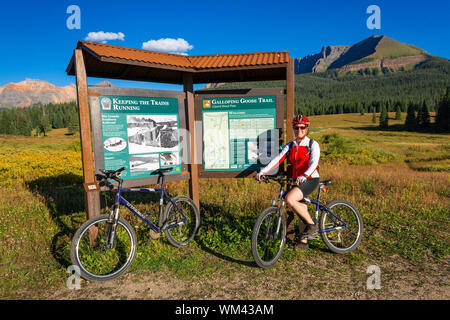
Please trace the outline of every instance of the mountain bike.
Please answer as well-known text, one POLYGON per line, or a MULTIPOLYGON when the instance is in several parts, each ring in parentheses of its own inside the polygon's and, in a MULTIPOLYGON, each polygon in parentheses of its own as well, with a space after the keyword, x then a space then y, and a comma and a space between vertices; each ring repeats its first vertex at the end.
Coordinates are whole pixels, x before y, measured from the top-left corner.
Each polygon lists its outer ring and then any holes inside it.
POLYGON ((195 204, 190 198, 183 196, 171 197, 166 191, 164 182, 166 173, 174 168, 166 168, 155 170, 152 174, 158 175, 161 182, 161 188, 122 188, 123 181, 120 177, 121 172, 127 168, 123 167, 117 170, 100 170, 101 174, 96 174, 96 178, 100 185, 106 185, 111 191, 114 187, 110 180, 115 180, 118 184, 115 196, 115 202, 109 214, 103 214, 88 220, 76 231, 72 241, 70 254, 73 265, 78 266, 82 277, 88 280, 97 281, 107 281, 118 277, 128 269, 134 260, 137 248, 137 239, 135 230, 127 221, 120 217, 120 208, 122 204, 140 219, 150 226, 152 232, 159 234, 163 232, 168 242, 177 247, 184 247, 196 236, 200 223, 200 216, 199 211, 195 204), (125 192, 160 192, 159 210, 158 221, 155 225, 142 213, 131 204, 121 194, 125 192), (164 209, 164 199, 167 204, 164 209))
MULTIPOLYGON (((321 203, 320 198, 321 191, 326 193, 326 187, 332 183, 332 179, 319 182, 317 200, 312 200, 308 198, 304 198, 302 202, 315 205, 315 214, 314 223, 319 222, 319 228, 318 232, 326 245, 330 250, 336 253, 343 254, 350 252, 356 249, 361 241, 363 229, 363 221, 361 215, 354 205, 344 200, 334 200, 327 204, 321 203)), ((270 181, 277 181, 280 185, 280 190, 278 199, 272 201, 272 206, 264 210, 257 219, 252 231, 251 246, 252 254, 257 265, 263 268, 268 268, 274 265, 281 255, 286 244, 286 226, 287 222, 285 197, 288 192, 285 187, 288 185, 296 185, 295 180, 285 178, 281 176, 264 176, 262 180, 266 183, 270 181)))

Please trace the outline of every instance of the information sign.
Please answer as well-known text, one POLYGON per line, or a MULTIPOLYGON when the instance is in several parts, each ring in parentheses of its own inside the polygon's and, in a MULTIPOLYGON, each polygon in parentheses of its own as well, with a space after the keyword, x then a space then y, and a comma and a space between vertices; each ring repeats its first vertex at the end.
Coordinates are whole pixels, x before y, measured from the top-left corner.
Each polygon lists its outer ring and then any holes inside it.
POLYGON ((167 174, 181 173, 180 150, 180 141, 178 107, 178 100, 173 98, 162 98, 123 96, 116 96, 100 95, 99 99, 104 165, 104 169, 117 169, 124 166, 128 168, 123 172, 121 177, 125 180, 149 177, 150 173, 159 168, 174 167, 173 171, 167 174))
POLYGON ((274 139, 278 144, 278 134, 276 130, 277 96, 246 96, 244 97, 227 97, 205 98, 201 99, 202 107, 203 141, 203 159, 204 171, 242 171, 247 169, 256 170, 267 163, 261 159, 266 159, 271 150, 271 146, 274 139))

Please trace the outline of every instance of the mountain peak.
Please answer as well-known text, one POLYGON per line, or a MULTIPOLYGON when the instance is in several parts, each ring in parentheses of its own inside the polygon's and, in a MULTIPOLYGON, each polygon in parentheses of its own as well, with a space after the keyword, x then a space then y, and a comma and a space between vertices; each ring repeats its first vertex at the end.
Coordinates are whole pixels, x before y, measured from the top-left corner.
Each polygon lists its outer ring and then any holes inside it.
POLYGON ((18 107, 25 107, 40 103, 44 104, 51 103, 62 103, 76 100, 76 90, 74 85, 72 84, 65 87, 59 87, 44 80, 27 78, 19 83, 10 83, 0 87, 0 105, 8 105, 18 107))
POLYGON ((114 87, 114 85, 108 81, 105 80, 105 81, 100 82, 95 85, 92 86, 94 87, 114 87))
POLYGON ((341 69, 351 71, 367 68, 380 68, 387 67, 395 69, 413 64, 414 65, 426 59, 428 54, 423 50, 412 45, 402 43, 392 38, 382 35, 373 35, 353 45, 339 46, 323 46, 321 52, 315 55, 308 55, 307 57, 296 59, 295 71, 297 74, 302 73, 311 73, 321 72, 332 69, 341 69))

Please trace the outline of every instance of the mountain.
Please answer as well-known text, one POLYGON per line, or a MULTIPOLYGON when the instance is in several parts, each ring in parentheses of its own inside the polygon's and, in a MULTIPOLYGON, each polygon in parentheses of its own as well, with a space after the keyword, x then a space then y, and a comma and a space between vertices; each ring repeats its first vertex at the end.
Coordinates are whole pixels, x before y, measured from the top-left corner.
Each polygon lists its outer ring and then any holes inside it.
MULTIPOLYGON (((320 53, 308 56, 296 60, 295 71, 295 113, 302 113, 308 115, 330 114, 337 113, 380 111, 381 106, 386 106, 391 113, 398 107, 405 113, 410 104, 419 109, 425 104, 429 107, 429 111, 436 111, 438 102, 444 89, 450 86, 450 60, 429 54, 423 50, 412 45, 401 43, 391 38, 384 36, 374 36, 349 46, 331 46, 323 47, 320 53)), ((285 86, 287 81, 258 81, 227 83, 218 87, 221 89, 276 88, 285 86)), ((209 88, 216 88, 213 84, 209 88)))
POLYGON ((35 79, 28 79, 17 83, 10 83, 0 87, 0 105, 7 105, 22 108, 36 104, 61 103, 68 102, 76 100, 76 88, 74 84, 63 87, 56 86, 46 81, 35 79))
POLYGON ((324 71, 336 69, 344 71, 355 71, 367 68, 389 68, 397 70, 414 66, 426 60, 431 56, 425 51, 419 48, 409 44, 402 43, 394 39, 384 36, 375 35, 359 42, 353 45, 335 46, 324 46, 320 53, 309 55, 303 58, 295 58, 295 74, 324 72, 324 71))
POLYGON ((89 86, 90 87, 116 87, 113 84, 108 81, 105 80, 105 81, 100 82, 95 85, 89 86))

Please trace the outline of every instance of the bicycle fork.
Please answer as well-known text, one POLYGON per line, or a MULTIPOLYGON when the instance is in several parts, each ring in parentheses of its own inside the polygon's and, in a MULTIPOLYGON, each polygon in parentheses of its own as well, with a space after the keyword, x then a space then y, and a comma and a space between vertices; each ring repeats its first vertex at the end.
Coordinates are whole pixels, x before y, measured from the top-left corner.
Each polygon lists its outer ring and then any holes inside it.
POLYGON ((118 224, 119 218, 119 205, 117 202, 112 209, 109 217, 107 225, 106 239, 106 249, 112 249, 114 246, 114 242, 116 233, 116 229, 118 224))
POLYGON ((266 237, 269 237, 270 234, 275 240, 278 236, 281 228, 282 214, 284 213, 282 213, 284 206, 284 202, 283 200, 281 204, 278 208, 277 212, 278 212, 277 216, 278 218, 276 222, 277 224, 275 231, 275 233, 271 234, 270 230, 271 228, 272 219, 271 217, 267 225, 266 232, 266 237))

